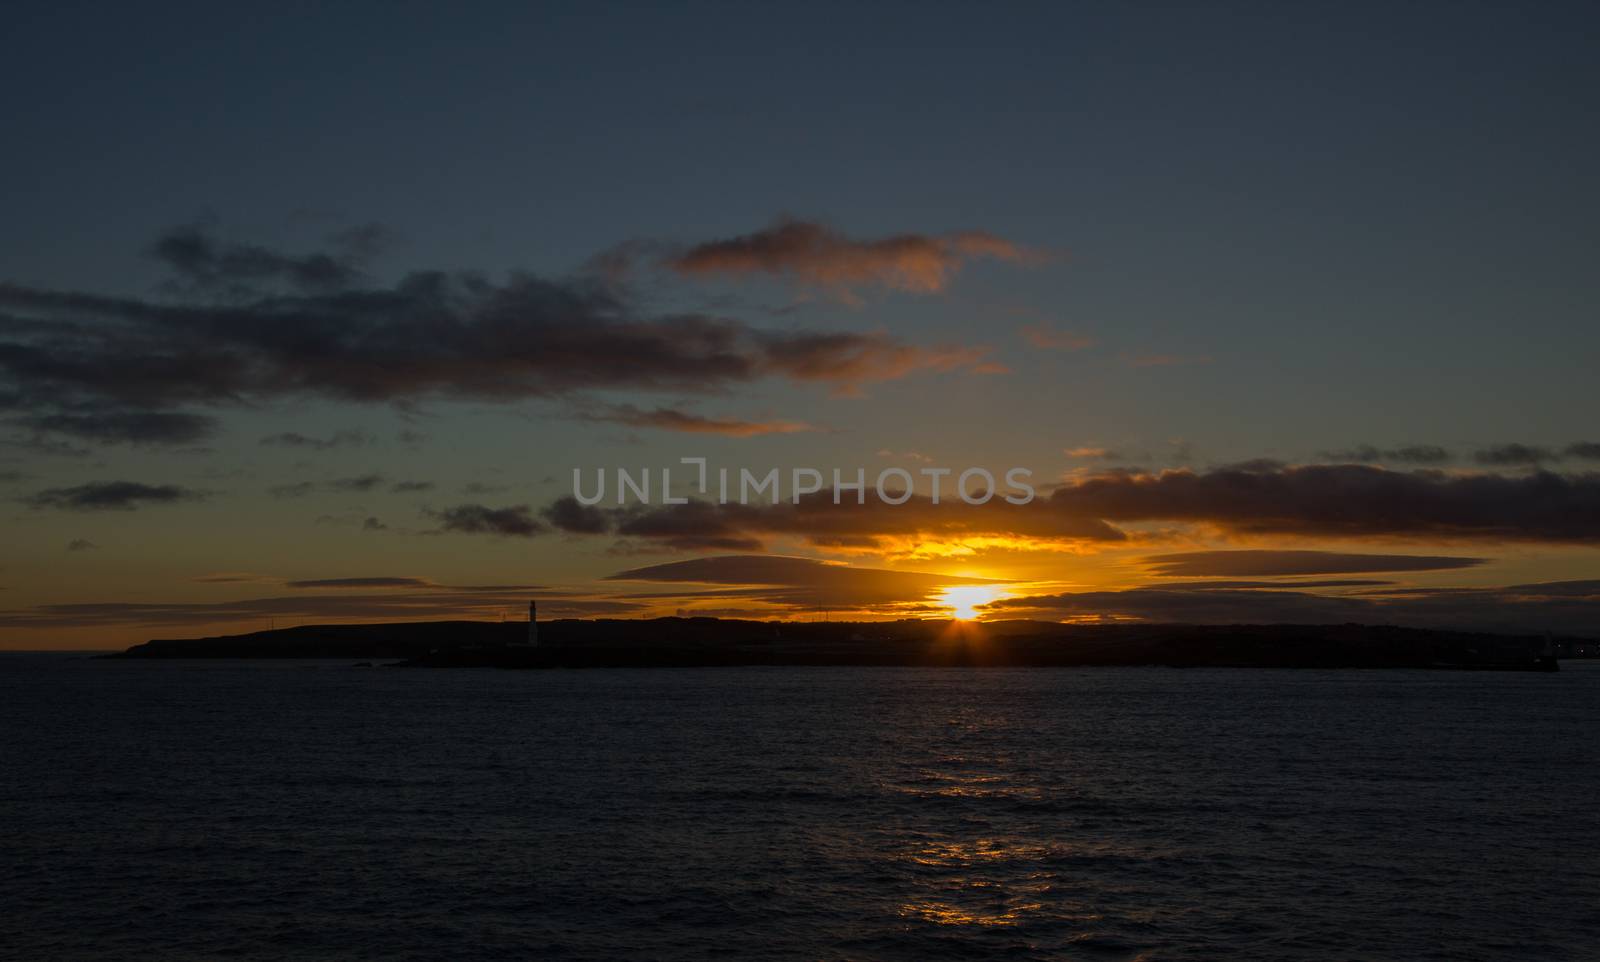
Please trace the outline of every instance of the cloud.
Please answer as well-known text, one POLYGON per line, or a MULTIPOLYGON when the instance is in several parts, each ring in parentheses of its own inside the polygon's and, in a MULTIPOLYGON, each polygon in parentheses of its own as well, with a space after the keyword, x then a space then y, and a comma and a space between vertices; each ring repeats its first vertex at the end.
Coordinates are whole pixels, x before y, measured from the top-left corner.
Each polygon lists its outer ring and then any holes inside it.
POLYGON ((1093 591, 1000 599, 983 607, 986 616, 1132 620, 1163 623, 1225 624, 1267 623, 1298 624, 1362 623, 1528 633, 1548 630, 1593 635, 1600 622, 1600 581, 1576 581, 1480 588, 1375 589, 1373 593, 1329 595, 1284 590, 1138 588, 1119 591, 1093 591))
POLYGON ((1558 460, 1560 456, 1549 449, 1517 443, 1493 446, 1473 453, 1473 459, 1480 464, 1498 466, 1535 465, 1544 461, 1558 460))
POLYGON ((462 533, 518 537, 532 537, 543 533, 548 529, 534 518, 529 505, 519 505, 502 508, 493 508, 476 504, 467 504, 436 511, 424 512, 439 522, 443 531, 462 533))
POLYGON ((623 404, 583 411, 578 416, 583 420, 618 423, 630 426, 666 430, 687 433, 717 434, 735 437, 747 437, 771 434, 783 434, 816 431, 820 429, 805 422, 780 420, 758 421, 711 418, 668 408, 641 409, 632 405, 623 404))
POLYGON ((16 437, 0 438, 0 447, 12 448, 49 456, 74 457, 85 457, 92 453, 91 449, 52 439, 38 432, 29 437, 16 437))
POLYGON ((910 585, 1003 584, 995 579, 863 568, 800 557, 766 555, 708 557, 672 562, 630 569, 607 576, 606 580, 681 582, 745 585, 788 585, 793 586, 840 585, 867 579, 897 581, 910 585))
POLYGON ((1183 576, 1224 576, 1228 577, 1277 576, 1461 569, 1482 564, 1486 559, 1473 557, 1359 554, 1304 550, 1219 550, 1157 555, 1144 558, 1141 562, 1151 567, 1151 573, 1162 577, 1183 576))
POLYGON ((326 487, 330 490, 340 492, 354 492, 358 493, 371 491, 384 482, 382 476, 377 474, 369 474, 359 476, 334 479, 326 483, 326 487))
POLYGON ((373 439, 369 434, 358 430, 347 430, 338 432, 327 438, 312 437, 295 432, 284 432, 263 437, 259 443, 265 446, 277 446, 302 448, 319 451, 350 447, 362 447, 372 443, 373 439))
POLYGON ((1022 327, 1018 332, 1021 337, 1034 347, 1042 349, 1076 351, 1092 347, 1096 342, 1094 338, 1069 332, 1055 330, 1045 325, 1036 324, 1022 327))
POLYGON ((769 227, 749 234, 699 244, 663 261, 669 269, 689 276, 764 274, 789 277, 800 283, 846 295, 865 287, 877 287, 923 294, 942 291, 963 266, 974 259, 1024 260, 1030 256, 1022 247, 987 232, 969 231, 939 235, 905 234, 870 240, 853 239, 817 223, 782 218, 769 227))
POLYGON ((394 483, 390 488, 391 493, 416 493, 429 491, 436 487, 435 483, 427 481, 406 480, 394 483))
POLYGON ((1600 460, 1600 442, 1575 442, 1558 451, 1547 447, 1517 443, 1499 445, 1480 450, 1473 454, 1474 460, 1483 465, 1502 466, 1536 465, 1546 462, 1558 462, 1568 458, 1580 460, 1600 460))
POLYGON ((947 373, 960 370, 981 374, 1004 373, 1004 369, 984 360, 990 351, 988 346, 941 345, 929 348, 915 347, 898 342, 882 334, 793 332, 769 341, 765 347, 767 368, 796 381, 829 383, 840 393, 854 393, 863 383, 899 379, 921 371, 947 373))
POLYGON ((60 413, 28 416, 6 421, 7 425, 23 428, 41 434, 57 434, 101 444, 160 445, 193 444, 210 436, 216 428, 216 419, 208 416, 168 411, 122 411, 106 410, 93 413, 60 413))
POLYGON ((892 610, 906 604, 933 602, 944 588, 957 585, 1002 584, 988 579, 840 565, 805 558, 763 555, 743 555, 700 558, 631 569, 611 575, 606 581, 632 581, 740 587, 738 591, 717 590, 695 594, 675 592, 665 597, 723 600, 736 597, 789 609, 826 608, 867 610, 876 609, 892 610))
POLYGON ((34 430, 109 434, 80 419, 93 414, 132 437, 192 437, 210 424, 195 408, 224 408, 288 398, 403 403, 440 399, 504 402, 608 390, 713 393, 767 378, 825 385, 847 394, 868 383, 923 373, 985 368, 987 348, 956 345, 913 347, 886 334, 757 328, 739 320, 700 313, 651 313, 618 287, 586 278, 552 281, 520 273, 498 282, 476 273, 414 272, 390 288, 341 276, 338 290, 303 282, 297 258, 232 255, 232 248, 190 233, 167 245, 162 258, 192 284, 174 300, 151 300, 0 284, 0 407, 34 420, 34 430), (230 285, 257 284, 222 297, 209 292, 225 276, 230 285))
POLYGON ((697 499, 681 505, 656 504, 595 508, 601 514, 586 514, 583 530, 566 529, 554 515, 545 515, 557 529, 592 535, 603 517, 606 534, 677 549, 756 550, 775 537, 799 538, 813 545, 874 550, 897 541, 933 545, 970 539, 1008 539, 1014 548, 1124 543, 1130 538, 1125 526, 1158 523, 1192 525, 1230 536, 1458 542, 1600 544, 1600 474, 1456 474, 1424 469, 1403 472, 1367 465, 1284 465, 1262 460, 1200 472, 1185 469, 1153 473, 1113 472, 1073 479, 1020 506, 996 497, 982 505, 965 504, 946 487, 940 504, 919 493, 900 505, 886 504, 870 489, 860 505, 848 494, 834 505, 831 490, 776 504, 718 504, 697 499))
POLYGON ((558 530, 573 534, 604 534, 610 529, 611 519, 603 509, 584 505, 571 496, 564 496, 542 510, 541 516, 558 530))
POLYGON ((253 291, 262 284, 283 283, 294 289, 315 292, 332 292, 348 287, 361 277, 360 264, 372 250, 377 228, 344 233, 337 253, 316 253, 300 256, 287 255, 255 245, 221 243, 197 225, 170 229, 151 246, 151 254, 170 268, 186 286, 207 291, 253 291))
POLYGON ((1441 464, 1452 460, 1453 456, 1446 448, 1433 445, 1412 445, 1395 448, 1381 448, 1371 445, 1361 445, 1351 449, 1324 452, 1319 456, 1325 460, 1350 463, 1374 463, 1441 464))
POLYGON ((1063 454, 1071 458, 1084 459, 1117 460, 1121 458, 1118 452, 1101 447, 1083 446, 1063 450, 1063 454))
POLYGON ((1451 474, 1430 470, 1403 472, 1365 465, 1308 465, 1249 471, 1222 469, 1199 473, 1181 469, 1154 474, 1104 475, 1061 486, 1045 500, 1053 510, 1119 522, 1168 521, 1210 524, 1237 534, 1366 538, 1395 537, 1458 540, 1586 543, 1600 541, 1600 475, 1565 476, 1542 472, 1524 476, 1489 474, 1451 474))
POLYGON ((314 589, 337 588, 372 588, 395 587, 417 588, 428 587, 433 584, 425 579, 410 577, 354 577, 350 578, 299 580, 285 582, 286 587, 314 589))
POLYGON ((1370 579, 1290 579, 1271 581, 1247 580, 1229 580, 1182 581, 1163 582, 1158 585, 1146 586, 1170 591, 1179 590, 1254 589, 1289 590, 1301 590, 1311 588, 1328 588, 1371 587, 1393 585, 1393 581, 1370 579))
POLYGON ((42 490, 24 499, 24 503, 34 508, 50 508, 75 511, 132 510, 144 504, 167 504, 204 499, 205 493, 174 485, 153 485, 128 481, 92 482, 77 486, 42 490))
MULTIPOLYGON (((349 477, 332 479, 322 482, 302 481, 268 487, 268 493, 277 498, 288 499, 305 497, 318 491, 333 493, 365 493, 373 491, 384 482, 384 478, 376 473, 349 477)), ((403 482, 400 484, 411 484, 415 482, 403 482)))
MULTIPOLYGON (((1521 443, 1507 443, 1479 449, 1471 454, 1472 460, 1481 465, 1496 467, 1534 466, 1544 463, 1560 462, 1567 459, 1582 460, 1600 460, 1600 442, 1574 442, 1561 449, 1521 443)), ((1364 463, 1381 462, 1386 463, 1441 464, 1454 460, 1454 455, 1446 448, 1434 445, 1414 445, 1395 448, 1382 448, 1371 445, 1362 445, 1350 449, 1323 452, 1318 456, 1325 460, 1364 463)))
POLYGON ((96 549, 98 545, 88 539, 78 538, 70 541, 65 549, 70 552, 79 552, 96 549))
POLYGON ((719 504, 695 499, 680 505, 656 504, 586 509, 581 530, 565 527, 563 518, 571 509, 570 496, 557 501, 544 515, 557 529, 592 535, 603 520, 605 533, 677 550, 718 550, 747 552, 761 549, 770 537, 799 537, 812 545, 870 550, 884 546, 887 539, 948 539, 986 535, 1024 536, 1062 540, 1123 541, 1125 534, 1094 518, 1067 517, 1006 503, 998 497, 983 505, 966 505, 947 492, 939 505, 927 495, 913 494, 901 505, 884 504, 870 490, 863 505, 848 496, 835 505, 830 491, 802 497, 798 503, 719 504))
POLYGON ((194 577, 190 580, 196 583, 219 584, 248 583, 269 583, 277 580, 263 575, 247 572, 217 572, 194 577))

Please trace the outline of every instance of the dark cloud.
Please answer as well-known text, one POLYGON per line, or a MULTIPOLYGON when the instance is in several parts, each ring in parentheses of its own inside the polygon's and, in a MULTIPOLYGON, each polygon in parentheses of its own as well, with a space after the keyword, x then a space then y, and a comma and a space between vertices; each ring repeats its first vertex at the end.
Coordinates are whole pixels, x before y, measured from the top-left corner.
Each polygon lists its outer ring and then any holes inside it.
POLYGON ((283 499, 300 498, 319 491, 334 493, 364 493, 372 491, 384 483, 384 478, 376 473, 351 477, 332 479, 324 482, 304 481, 296 482, 269 487, 268 491, 272 496, 283 499))
POLYGON ((88 539, 78 538, 70 541, 65 549, 70 552, 78 552, 96 549, 98 545, 88 539))
POLYGON ((1108 475, 1058 487, 1045 501, 1045 510, 1118 522, 1164 521, 1209 524, 1238 534, 1369 538, 1392 537, 1490 541, 1534 541, 1580 543, 1600 541, 1600 475, 1565 476, 1542 472, 1527 475, 1451 474, 1430 470, 1401 472, 1365 465, 1290 466, 1277 471, 1239 471, 1222 469, 1201 473, 1182 470, 1140 475, 1108 475))
POLYGON ((610 521, 606 512, 596 507, 583 505, 571 496, 564 496, 542 510, 541 516, 555 528, 568 533, 581 534, 603 534, 609 530, 610 521))
POLYGON ((1216 466, 1213 470, 1217 472, 1256 474, 1272 474, 1280 472, 1287 467, 1286 463, 1272 458, 1255 458, 1216 466))
POLYGON ((216 428, 216 419, 209 416, 169 411, 103 411, 95 413, 61 413, 29 416, 10 420, 5 424, 43 434, 64 435, 100 444, 165 445, 193 444, 210 436, 216 428))
POLYGON ((1560 456, 1550 449, 1516 443, 1491 447, 1474 452, 1473 459, 1480 464, 1495 466, 1537 465, 1541 462, 1559 460, 1560 456))
POLYGON ((684 275, 741 275, 760 274, 786 276, 806 284, 843 293, 870 286, 922 293, 939 292, 968 261, 983 258, 1019 261, 1031 256, 1018 245, 986 232, 970 231, 939 235, 905 234, 870 240, 853 239, 817 223, 784 218, 765 229, 748 234, 699 244, 665 260, 665 266, 684 275))
POLYGON ((354 492, 359 493, 371 491, 383 483, 383 476, 376 474, 369 474, 359 476, 334 479, 326 483, 326 487, 330 490, 338 492, 354 492))
POLYGON ((77 446, 36 432, 30 436, 20 437, 16 436, 0 438, 0 447, 21 450, 36 454, 65 457, 85 457, 92 453, 90 448, 77 446))
POLYGON ((368 516, 362 523, 361 527, 363 531, 384 531, 390 528, 376 517, 368 516))
POLYGON ((661 540, 674 547, 720 547, 708 541, 761 543, 770 536, 799 537, 819 546, 877 548, 881 538, 951 538, 994 534, 1065 540, 1122 541, 1126 535, 1096 518, 1055 515, 1031 505, 1012 505, 997 497, 982 505, 969 505, 947 494, 935 505, 930 496, 915 494, 899 505, 885 504, 871 491, 862 505, 847 497, 835 505, 830 490, 777 504, 721 505, 693 500, 687 504, 621 508, 615 514, 615 532, 623 537, 661 540))
POLYGON ((718 590, 696 593, 676 592, 662 597, 718 600, 736 597, 784 608, 895 609, 906 604, 934 600, 944 588, 957 585, 999 584, 988 579, 895 570, 854 567, 795 557, 756 555, 700 558, 631 569, 609 576, 606 580, 742 586, 738 591, 718 590))
POLYGON ((519 505, 502 508, 493 508, 476 504, 468 504, 425 513, 438 521, 443 531, 476 534, 489 534, 498 536, 531 537, 544 533, 547 528, 534 518, 528 505, 519 505))
POLYGON ((1226 624, 1265 623, 1361 623, 1516 632, 1555 631, 1594 635, 1600 625, 1600 580, 1476 588, 1377 589, 1374 593, 1327 595, 1295 591, 1266 590, 1139 588, 1120 591, 1095 591, 1002 599, 983 606, 987 616, 1089 619, 1127 619, 1165 623, 1226 624))
POLYGON ((714 393, 766 377, 824 384, 841 391, 922 371, 983 370, 986 349, 960 346, 915 347, 883 334, 760 329, 735 319, 692 313, 653 314, 641 309, 619 288, 588 279, 553 281, 517 273, 501 283, 473 273, 416 272, 391 287, 353 283, 354 277, 316 261, 220 244, 191 229, 163 239, 160 256, 195 287, 174 302, 0 285, 0 396, 6 408, 33 419, 53 430, 91 429, 70 416, 81 413, 124 415, 129 426, 163 424, 169 433, 202 426, 193 407, 224 407, 288 397, 404 403, 427 399, 502 401, 570 396, 585 391, 618 390, 714 393), (206 294, 223 280, 257 286, 222 297, 206 294))
POLYGON ((365 432, 357 430, 339 431, 326 438, 313 437, 295 432, 284 432, 267 436, 260 439, 261 445, 301 448, 319 451, 351 447, 363 447, 373 442, 372 437, 365 432))
POLYGON ((413 481, 402 481, 394 483, 389 490, 395 493, 410 493, 425 492, 431 490, 437 486, 432 482, 411 480, 413 481))
POLYGON ((1301 550, 1221 550, 1159 555, 1143 558, 1143 564, 1151 566, 1151 573, 1159 576, 1226 577, 1275 576, 1459 569, 1482 564, 1487 559, 1468 557, 1405 555, 1356 554, 1301 550))
POLYGON ((607 576, 606 580, 676 582, 746 585, 840 585, 868 579, 900 582, 909 586, 1003 583, 992 579, 855 567, 807 558, 769 555, 750 555, 699 558, 630 569, 607 576))
POLYGON ((145 504, 166 504, 204 499, 206 493, 174 485, 152 485, 128 481, 89 482, 75 487, 45 489, 23 500, 32 507, 79 511, 112 510, 131 510, 145 504))
POLYGON ((287 255, 260 246, 220 242, 197 225, 171 229, 153 244, 150 252, 170 269, 184 284, 200 290, 253 293, 264 285, 284 284, 299 291, 333 292, 355 283, 361 276, 361 262, 378 247, 381 228, 369 227, 336 235, 336 253, 315 253, 299 256, 287 255))
POLYGON ((1352 463, 1442 464, 1452 460, 1453 456, 1449 450, 1436 445, 1413 445, 1394 448, 1381 448, 1370 445, 1362 445, 1351 449, 1324 452, 1319 456, 1324 460, 1352 463))
POLYGON ((428 587, 432 585, 428 580, 410 577, 356 577, 348 578, 302 580, 289 581, 285 583, 288 588, 363 588, 404 587, 411 588, 428 587))
POLYGON ((617 423, 632 426, 688 433, 716 434, 737 437, 817 431, 816 427, 801 421, 779 420, 753 421, 707 417, 670 408, 641 409, 632 405, 609 405, 582 411, 578 416, 584 420, 617 423))
POLYGON ((1600 442, 1576 442, 1565 448, 1563 453, 1566 457, 1587 460, 1600 460, 1600 442))
MULTIPOLYGON (((1232 535, 1496 542, 1600 543, 1600 475, 1518 474, 1452 474, 1433 470, 1395 471, 1368 465, 1279 466, 1270 462, 1202 471, 1174 470, 1157 473, 1114 472, 1063 483, 1026 505, 1012 505, 997 497, 983 505, 967 505, 946 490, 940 505, 920 493, 901 505, 886 504, 871 490, 860 506, 849 495, 835 505, 830 491, 773 504, 717 504, 696 499, 681 505, 658 504, 600 508, 607 534, 685 549, 754 550, 773 537, 795 537, 820 545, 874 548, 884 539, 950 540, 979 535, 1070 542, 1123 542, 1129 537, 1119 525, 1162 523, 1200 525, 1232 535)), ((578 533, 596 533, 596 515, 590 513, 578 533)))
POLYGON ((268 491, 273 497, 287 499, 307 496, 318 488, 314 482, 306 481, 297 482, 269 487, 268 491))
POLYGON ((1163 582, 1156 586, 1163 590, 1176 590, 1251 589, 1300 590, 1312 588, 1327 588, 1370 587, 1392 585, 1392 581, 1368 579, 1318 579, 1314 580, 1286 579, 1273 581, 1229 580, 1179 581, 1163 582))

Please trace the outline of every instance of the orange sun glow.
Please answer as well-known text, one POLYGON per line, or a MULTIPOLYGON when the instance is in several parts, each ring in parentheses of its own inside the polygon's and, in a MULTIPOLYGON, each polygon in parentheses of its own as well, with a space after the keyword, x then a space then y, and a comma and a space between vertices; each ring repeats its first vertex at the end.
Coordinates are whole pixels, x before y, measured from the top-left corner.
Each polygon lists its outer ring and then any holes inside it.
POLYGON ((959 620, 973 620, 979 616, 978 607, 1003 597, 1006 593, 1001 587, 986 585, 961 585, 944 588, 939 598, 940 603, 952 610, 952 616, 959 620))

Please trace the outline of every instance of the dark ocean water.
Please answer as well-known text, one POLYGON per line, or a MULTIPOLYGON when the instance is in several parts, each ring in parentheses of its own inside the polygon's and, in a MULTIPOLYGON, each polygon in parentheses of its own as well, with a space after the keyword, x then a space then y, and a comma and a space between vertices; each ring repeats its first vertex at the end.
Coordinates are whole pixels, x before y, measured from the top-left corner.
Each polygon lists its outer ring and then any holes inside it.
POLYGON ((750 669, 515 672, 358 669, 339 663, 118 663, 0 655, 0 957, 19 959, 314 959, 341 958, 742 959, 1549 960, 1600 959, 1600 665, 1571 665, 1560 674, 1118 669, 1044 670, 750 669))

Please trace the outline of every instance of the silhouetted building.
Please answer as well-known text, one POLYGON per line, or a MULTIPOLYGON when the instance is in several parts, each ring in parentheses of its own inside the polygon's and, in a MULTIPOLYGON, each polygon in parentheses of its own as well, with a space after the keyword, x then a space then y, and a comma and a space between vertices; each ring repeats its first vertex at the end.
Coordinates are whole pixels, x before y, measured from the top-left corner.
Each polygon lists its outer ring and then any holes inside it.
POLYGON ((512 643, 512 647, 523 647, 536 648, 538 644, 538 630, 536 601, 530 600, 527 633, 525 641, 512 643))

